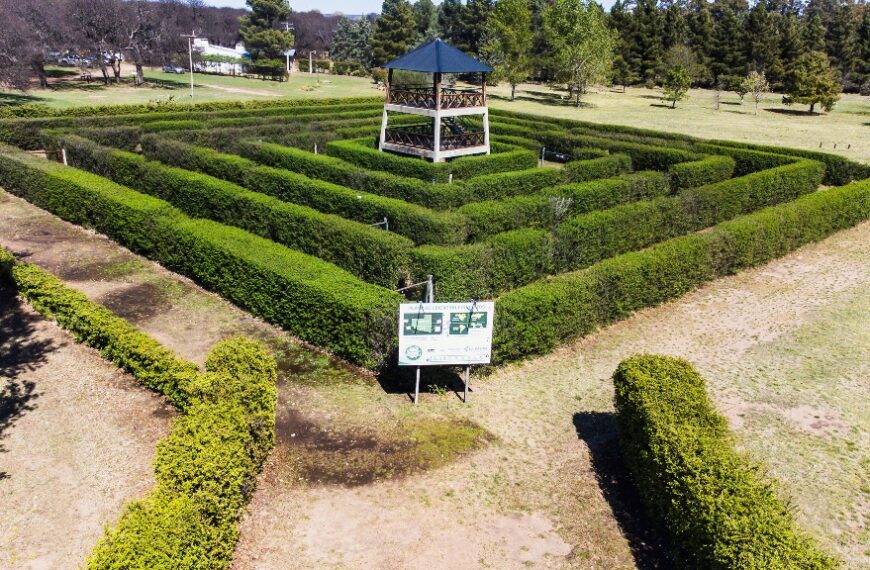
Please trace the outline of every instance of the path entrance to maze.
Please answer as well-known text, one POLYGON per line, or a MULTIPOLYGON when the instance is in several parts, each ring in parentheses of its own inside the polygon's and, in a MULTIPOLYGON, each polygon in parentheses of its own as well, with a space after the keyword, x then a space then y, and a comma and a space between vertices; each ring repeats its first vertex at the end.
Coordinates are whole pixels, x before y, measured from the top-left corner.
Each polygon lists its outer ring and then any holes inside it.
MULTIPOLYGON (((762 264, 870 217, 870 167, 821 153, 759 147, 492 111, 493 154, 436 164, 377 151, 375 143, 381 106, 376 100, 322 102, 269 102, 236 107, 55 117, 0 121, 0 185, 10 193, 0 206, 5 221, 0 243, 57 272, 71 284, 118 311, 177 353, 198 363, 221 337, 240 331, 269 341, 282 361, 277 442, 244 525, 235 566, 250 569, 267 560, 283 568, 331 565, 390 567, 416 564, 399 538, 393 547, 360 554, 373 539, 365 529, 387 528, 406 517, 433 522, 407 526, 411 540, 436 544, 436 529, 463 520, 482 538, 472 546, 479 559, 463 566, 453 559, 431 562, 435 567, 559 567, 581 560, 608 567, 629 567, 661 558, 652 536, 629 499, 617 507, 597 484, 591 463, 577 470, 577 427, 568 419, 554 432, 537 424, 554 411, 587 409, 563 390, 537 392, 532 381, 512 403, 532 408, 539 392, 561 401, 525 426, 535 435, 521 441, 507 419, 518 410, 489 413, 509 368, 481 382, 482 402, 466 408, 450 396, 451 375, 436 379, 419 410, 408 410, 403 379, 393 370, 399 286, 435 275, 436 301, 496 299, 495 360, 500 364, 542 354, 642 309, 674 299, 714 279, 762 264), (325 534, 322 522, 344 512, 344 532, 325 534), (553 452, 553 461, 522 467, 542 448, 553 452), (23 153, 42 148, 69 166, 23 153), (535 472, 547 481, 523 500, 535 472), (72 246, 86 237, 98 250, 72 246), (75 224, 108 237, 84 235, 75 224), (561 164, 539 167, 541 157, 561 164), (373 225, 387 218, 389 232, 373 225)), ((607 408, 609 389, 600 388, 595 410, 607 408)))

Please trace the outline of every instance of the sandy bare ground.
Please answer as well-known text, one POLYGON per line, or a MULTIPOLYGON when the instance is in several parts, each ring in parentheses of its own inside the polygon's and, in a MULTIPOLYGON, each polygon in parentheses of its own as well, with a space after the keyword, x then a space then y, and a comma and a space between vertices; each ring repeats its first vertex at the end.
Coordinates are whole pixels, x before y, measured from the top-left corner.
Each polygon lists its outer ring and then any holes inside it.
POLYGON ((95 299, 104 302, 187 358, 200 362, 210 346, 224 336, 241 332, 284 341, 279 409, 279 442, 266 467, 244 523, 234 569, 313 568, 666 568, 621 468, 616 447, 610 377, 619 360, 640 350, 676 354, 692 360, 709 380, 713 399, 729 417, 748 451, 768 459, 774 476, 795 492, 799 520, 857 568, 866 565, 867 512, 866 469, 868 462, 867 355, 870 276, 870 223, 849 230, 758 269, 711 284, 679 301, 646 311, 553 354, 477 379, 469 407, 442 386, 424 395, 421 406, 411 407, 402 391, 291 343, 286 336, 190 283, 102 238, 60 221, 22 201, 0 193, 0 243, 59 274, 95 299), (492 442, 437 469, 383 469, 406 459, 406 442, 381 437, 433 419, 471 420, 486 430, 492 442))
POLYGON ((0 514, 0 568, 12 570, 78 568, 103 532, 103 526, 117 519, 125 503, 146 493, 154 484, 152 463, 156 442, 168 432, 168 420, 174 413, 164 405, 163 399, 141 387, 136 380, 101 358, 97 352, 75 342, 70 335, 14 297, 10 291, 0 291, 0 514))

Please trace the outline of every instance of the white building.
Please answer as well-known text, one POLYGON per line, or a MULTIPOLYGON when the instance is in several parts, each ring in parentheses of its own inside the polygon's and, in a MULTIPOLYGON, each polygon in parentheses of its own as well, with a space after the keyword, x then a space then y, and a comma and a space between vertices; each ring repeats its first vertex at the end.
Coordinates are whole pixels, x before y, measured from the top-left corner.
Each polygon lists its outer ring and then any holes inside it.
POLYGON ((241 74, 243 70, 240 60, 248 54, 242 43, 237 43, 234 48, 211 44, 207 38, 195 38, 193 44, 193 49, 207 60, 201 60, 195 64, 195 71, 229 74, 241 74), (208 56, 221 56, 225 58, 230 58, 234 61, 207 61, 208 56))

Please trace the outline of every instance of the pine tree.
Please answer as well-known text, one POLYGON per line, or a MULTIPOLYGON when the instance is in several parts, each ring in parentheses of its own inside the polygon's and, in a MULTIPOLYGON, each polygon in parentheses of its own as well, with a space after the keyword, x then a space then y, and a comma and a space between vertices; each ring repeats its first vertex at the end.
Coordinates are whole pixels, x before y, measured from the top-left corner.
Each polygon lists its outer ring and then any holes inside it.
POLYGON ((810 113, 814 112, 815 107, 818 103, 827 111, 831 110, 839 97, 841 88, 837 71, 831 66, 827 56, 822 51, 810 51, 800 57, 793 68, 786 74, 785 83, 785 96, 782 101, 788 105, 795 103, 809 105, 810 113))
POLYGON ((663 47, 667 50, 675 46, 686 44, 688 35, 687 24, 683 12, 677 3, 673 3, 668 6, 664 13, 663 40, 663 47))
POLYGON ((406 53, 414 45, 415 35, 415 22, 410 5, 407 0, 384 0, 381 14, 375 22, 374 29, 370 39, 371 53, 374 65, 380 66, 406 53))
POLYGON ((834 8, 827 28, 826 41, 826 51, 830 58, 832 65, 838 68, 843 77, 848 77, 856 66, 857 54, 858 24, 853 5, 849 3, 841 3, 834 8))
POLYGON ((703 66, 706 70, 704 76, 712 78, 712 73, 711 69, 712 61, 712 50, 714 30, 714 23, 711 12, 704 0, 693 10, 688 19, 688 27, 689 45, 697 56, 699 65, 703 66))
POLYGON ((288 20, 291 13, 288 0, 247 0, 247 5, 252 10, 240 19, 240 35, 245 46, 250 54, 252 62, 252 68, 256 74, 275 77, 286 73, 284 54, 293 44, 293 37, 292 33, 279 28, 279 24, 288 20))
POLYGON ((433 39, 436 35, 437 21, 437 8, 432 0, 418 0, 413 4, 412 10, 414 15, 416 34, 417 34, 416 43, 421 44, 433 39))
POLYGON ((439 6, 437 16, 437 25, 440 37, 459 49, 463 49, 463 42, 462 19, 464 8, 461 0, 443 0, 439 6))
POLYGON ((534 36, 531 26, 531 13, 529 0, 499 0, 489 18, 490 32, 490 41, 485 48, 495 66, 494 79, 507 81, 511 86, 511 100, 515 98, 516 86, 527 79, 532 69, 532 55, 531 51, 534 40, 534 36))
POLYGON ((856 59, 856 66, 862 83, 861 92, 865 95, 870 95, 870 10, 865 10, 862 22, 857 34, 857 42, 856 50, 858 55, 856 59))
POLYGON ((746 3, 720 1, 714 7, 713 13, 715 24, 713 40, 711 71, 715 81, 724 84, 727 90, 733 88, 747 72, 746 45, 743 22, 744 13, 742 9, 746 3))
POLYGON ((772 15, 768 12, 767 8, 763 2, 757 2, 750 11, 746 22, 748 45, 749 49, 748 56, 750 66, 755 70, 769 75, 780 68, 776 29, 772 15))
POLYGON ((804 42, 799 21, 794 14, 788 14, 781 19, 779 33, 780 57, 785 73, 794 68, 798 60, 806 51, 806 46, 804 42))
POLYGON ((461 14, 462 38, 461 49, 478 56, 483 56, 483 47, 486 42, 487 22, 494 5, 494 0, 468 0, 461 14))
POLYGON ((633 15, 634 23, 632 40, 634 44, 633 54, 630 63, 638 72, 643 80, 648 84, 654 84, 662 71, 662 65, 664 34, 664 19, 662 12, 658 9, 656 0, 637 0, 633 15))
POLYGON ((365 17, 353 22, 344 16, 339 21, 333 36, 331 47, 331 56, 336 61, 355 62, 364 67, 369 67, 371 63, 370 58, 369 42, 372 31, 370 21, 365 17))
POLYGON ((826 29, 821 17, 819 14, 814 14, 804 21, 803 34, 804 45, 808 51, 815 51, 824 52, 826 45, 825 39, 826 33, 826 29))

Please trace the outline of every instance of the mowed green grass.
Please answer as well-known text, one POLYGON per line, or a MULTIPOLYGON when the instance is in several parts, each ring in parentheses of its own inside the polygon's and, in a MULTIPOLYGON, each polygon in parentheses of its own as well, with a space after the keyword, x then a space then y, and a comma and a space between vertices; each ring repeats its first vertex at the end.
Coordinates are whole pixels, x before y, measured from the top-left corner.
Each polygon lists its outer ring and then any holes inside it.
MULTIPOLYGON (((714 92, 707 90, 694 90, 672 110, 661 99, 661 89, 630 88, 624 93, 618 88, 597 88, 585 96, 580 108, 573 106, 565 93, 543 85, 527 84, 519 87, 516 100, 509 101, 509 86, 501 85, 490 89, 492 107, 548 116, 682 133, 705 138, 715 138, 826 151, 870 164, 870 97, 844 94, 832 113, 808 115, 805 106, 784 106, 780 95, 772 94, 764 97, 756 117, 753 103, 747 99, 742 105, 734 93, 722 93, 719 110, 714 110, 714 92)), ((146 77, 152 84, 143 88, 127 85, 104 87, 100 82, 82 84, 71 69, 54 71, 67 77, 52 79, 53 87, 48 90, 34 90, 27 94, 0 92, 0 104, 42 103, 57 108, 84 105, 118 104, 173 100, 177 102, 285 98, 318 98, 378 95, 383 93, 367 78, 301 73, 294 73, 288 82, 279 82, 195 74, 194 97, 190 98, 189 75, 163 73, 158 70, 147 70, 146 77)))

